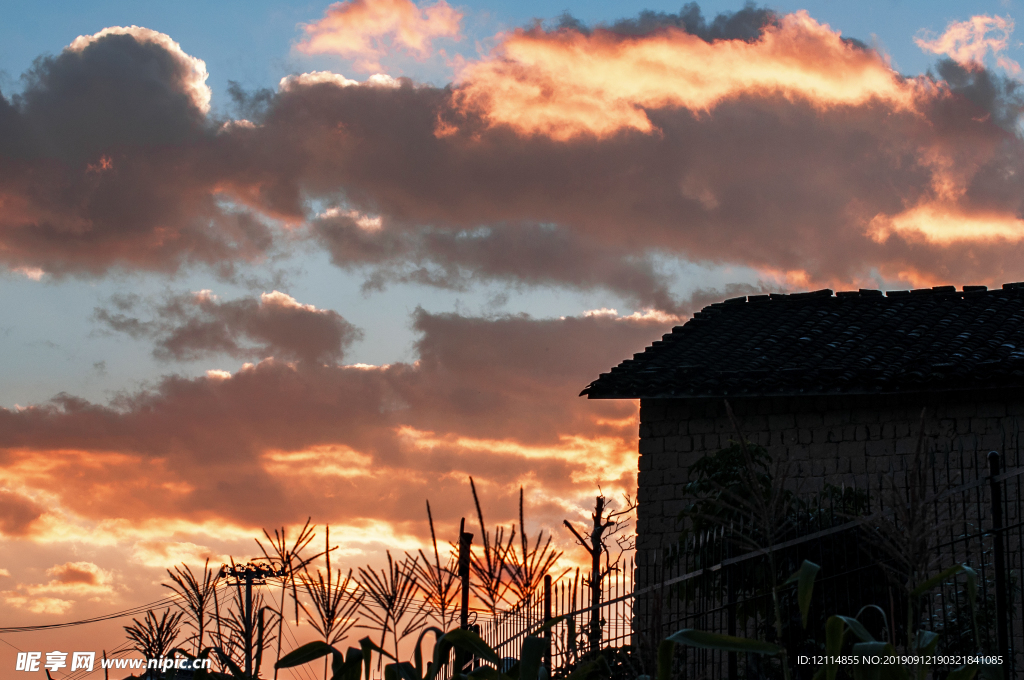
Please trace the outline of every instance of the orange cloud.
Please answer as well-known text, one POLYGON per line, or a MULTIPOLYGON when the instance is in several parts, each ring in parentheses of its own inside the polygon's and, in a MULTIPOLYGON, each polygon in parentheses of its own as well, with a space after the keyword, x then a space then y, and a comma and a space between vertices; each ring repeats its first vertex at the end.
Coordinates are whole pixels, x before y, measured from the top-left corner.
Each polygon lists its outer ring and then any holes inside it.
POLYGON ((41 518, 45 511, 41 505, 24 495, 5 489, 0 489, 0 534, 10 536, 19 536, 26 535, 35 522, 41 518))
POLYGON ((745 95, 781 95, 810 102, 816 107, 857 106, 877 100, 899 110, 912 109, 920 90, 928 88, 924 81, 902 79, 879 54, 844 41, 840 34, 801 10, 765 27, 759 38, 751 42, 739 39, 709 41, 673 27, 640 37, 624 36, 603 28, 587 34, 572 29, 549 33, 538 29, 517 31, 505 37, 491 58, 466 64, 459 75, 458 103, 463 110, 477 110, 493 125, 507 125, 523 134, 542 134, 562 141, 585 133, 605 138, 625 128, 649 133, 656 130, 645 109, 673 107, 686 109, 696 114, 707 112, 724 100, 745 95))
MULTIPOLYGON (((1008 47, 1010 37, 1014 28, 1014 20, 1009 17, 977 15, 960 22, 951 22, 944 33, 940 36, 928 40, 928 32, 923 32, 913 40, 922 50, 935 54, 945 54, 964 67, 979 67, 988 53, 997 55, 1008 47)), ((1020 67, 1016 62, 1000 55, 996 61, 1002 67, 1015 74, 1020 73, 1020 67)))
MULTIPOLYGON (((382 367, 353 368, 334 365, 290 365, 269 359, 226 376, 168 379, 155 390, 124 396, 116 409, 71 398, 14 412, 0 409, 0 475, 45 502, 46 515, 25 525, 19 538, 36 547, 61 542, 93 547, 123 546, 133 562, 145 565, 171 564, 226 552, 218 542, 258 534, 258 527, 299 523, 307 517, 358 528, 390 523, 393 535, 422 535, 422 500, 432 499, 438 521, 452 522, 471 500, 465 483, 468 474, 503 491, 501 504, 511 517, 519 483, 544 498, 575 498, 578 489, 627 489, 635 484, 636 405, 628 402, 588 402, 575 396, 600 367, 613 364, 666 327, 660 319, 598 316, 541 320, 518 316, 484 319, 417 312, 413 322, 422 335, 417 345, 419 361, 382 367)), ((278 293, 273 304, 297 305, 278 293)))
POLYGON ((12 590, 0 592, 7 604, 35 613, 50 614, 64 614, 74 605, 76 599, 82 598, 97 601, 108 598, 114 594, 113 574, 91 562, 79 561, 56 565, 46 570, 46 574, 52 579, 44 584, 19 584, 12 590))
POLYGON ((877 242, 884 243, 892 233, 897 233, 909 239, 919 239, 934 244, 948 246, 958 243, 996 241, 1007 243, 1017 243, 1024 239, 1024 221, 1015 215, 1002 213, 968 213, 959 206, 938 202, 926 202, 892 216, 879 215, 870 223, 868 233, 877 242))
POLYGON ((459 38, 462 14, 442 0, 421 8, 410 0, 346 0, 331 5, 322 19, 305 27, 307 36, 296 48, 307 54, 330 53, 357 60, 356 67, 365 71, 381 70, 379 60, 388 53, 388 43, 406 51, 421 59, 429 56, 432 40, 441 37, 459 38))

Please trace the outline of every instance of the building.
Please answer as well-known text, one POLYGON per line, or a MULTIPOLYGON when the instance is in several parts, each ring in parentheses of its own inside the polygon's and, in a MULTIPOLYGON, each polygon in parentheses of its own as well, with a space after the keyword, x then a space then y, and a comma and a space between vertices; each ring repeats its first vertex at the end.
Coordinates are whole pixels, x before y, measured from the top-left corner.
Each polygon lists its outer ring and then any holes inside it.
POLYGON ((854 484, 898 472, 899 455, 914 452, 921 429, 921 409, 925 409, 929 451, 943 455, 947 464, 979 466, 990 449, 1003 453, 1006 466, 1020 465, 1020 434, 1024 408, 1024 283, 1013 283, 991 291, 982 286, 946 287, 908 291, 863 290, 833 294, 831 290, 785 295, 758 295, 731 299, 706 307, 689 321, 595 380, 580 393, 592 399, 640 399, 638 502, 637 586, 644 586, 644 572, 676 539, 689 466, 702 455, 716 452, 738 436, 724 409, 727 399, 747 440, 765 447, 773 457, 794 461, 795 474, 809 489, 826 482, 854 484))

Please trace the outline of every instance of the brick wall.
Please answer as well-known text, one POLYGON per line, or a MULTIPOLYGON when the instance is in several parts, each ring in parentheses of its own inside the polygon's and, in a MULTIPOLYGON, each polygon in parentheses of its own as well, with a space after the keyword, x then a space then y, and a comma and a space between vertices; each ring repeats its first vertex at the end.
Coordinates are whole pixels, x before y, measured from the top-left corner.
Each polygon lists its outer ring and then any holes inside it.
MULTIPOLYGON (((962 451, 1010 451, 1018 446, 1018 436, 1024 416, 1024 395, 995 391, 933 395, 730 398, 730 404, 747 440, 765 447, 775 460, 793 460, 791 472, 802 493, 816 491, 825 482, 863 485, 868 477, 894 473, 899 463, 893 454, 913 453, 918 441, 922 408, 927 408, 925 426, 928 449, 954 458, 962 451)), ((685 504, 684 491, 690 465, 705 454, 715 452, 739 438, 721 400, 642 399, 639 441, 637 579, 644 582, 643 572, 675 541, 679 530, 676 517, 685 504)))

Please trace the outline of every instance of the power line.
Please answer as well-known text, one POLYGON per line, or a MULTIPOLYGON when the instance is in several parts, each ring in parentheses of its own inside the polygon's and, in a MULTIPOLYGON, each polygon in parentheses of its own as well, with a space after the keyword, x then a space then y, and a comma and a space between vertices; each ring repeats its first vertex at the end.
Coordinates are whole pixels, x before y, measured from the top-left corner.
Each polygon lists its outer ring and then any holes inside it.
POLYGON ((150 610, 172 605, 177 603, 181 596, 173 596, 110 614, 75 621, 53 624, 43 624, 31 626, 13 627, 6 627, 0 628, 0 634, 58 629, 101 622, 131 616, 142 614, 150 610))

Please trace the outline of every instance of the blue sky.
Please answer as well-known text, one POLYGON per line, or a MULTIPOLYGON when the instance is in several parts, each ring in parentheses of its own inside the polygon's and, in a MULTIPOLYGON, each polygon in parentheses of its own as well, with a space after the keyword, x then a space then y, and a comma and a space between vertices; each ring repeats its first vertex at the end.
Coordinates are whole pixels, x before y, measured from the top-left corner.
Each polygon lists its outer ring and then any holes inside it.
MULTIPOLYGON (((302 25, 318 20, 327 7, 321 3, 243 2, 100 2, 13 3, 0 27, 0 90, 9 97, 21 89, 20 77, 39 56, 58 53, 75 38, 109 26, 138 25, 166 33, 181 44, 183 51, 207 62, 214 114, 227 119, 235 114, 227 91, 231 81, 248 90, 275 88, 282 76, 314 70, 332 70, 354 78, 366 77, 340 56, 304 55, 293 48, 303 34, 302 25)), ((165 373, 170 367, 153 361, 147 345, 103 332, 91 321, 92 309, 126 285, 157 297, 164 289, 183 290, 211 289, 222 295, 241 294, 245 290, 196 269, 171 276, 127 272, 113 279, 77 278, 32 282, 15 275, 4 278, 0 311, 7 320, 0 341, 7 359, 0 367, 0 401, 9 407, 42 401, 63 390, 99 401, 165 373)), ((613 307, 628 314, 630 303, 607 293, 485 285, 481 289, 454 292, 413 285, 395 285, 385 292, 360 293, 361 275, 333 268, 320 253, 303 252, 276 262, 273 271, 285 274, 284 287, 301 301, 338 310, 366 332, 363 340, 352 349, 351 361, 377 364, 413 358, 409 315, 418 305, 436 312, 460 310, 468 313, 527 312, 539 317, 577 314, 588 308, 613 307)), ((968 8, 962 3, 885 0, 855 3, 825 1, 805 3, 773 3, 768 6, 783 14, 805 8, 816 20, 886 51, 899 71, 910 76, 925 72, 935 61, 912 42, 923 31, 941 33, 949 22, 966 20, 973 13, 1014 17, 1014 2, 974 2, 968 8)), ((635 16, 642 10, 678 12, 678 3, 572 2, 557 5, 544 2, 475 2, 455 5, 465 16, 462 40, 438 39, 436 47, 472 59, 493 44, 493 35, 540 20, 551 23, 564 11, 591 25, 635 16)), ((673 260, 665 266, 679 270, 676 286, 679 292, 737 281, 757 282, 757 273, 742 266, 692 267, 673 260)), ((442 56, 420 61, 397 53, 384 63, 389 73, 439 85, 449 82, 453 72, 442 56)), ((174 369, 197 375, 209 368, 237 369, 235 360, 220 359, 174 369)), ((737 3, 701 2, 705 16, 738 9, 737 3)), ((1014 40, 1007 55, 1021 58, 1020 41, 1014 40)), ((251 274, 266 279, 273 275, 263 270, 251 274)))

